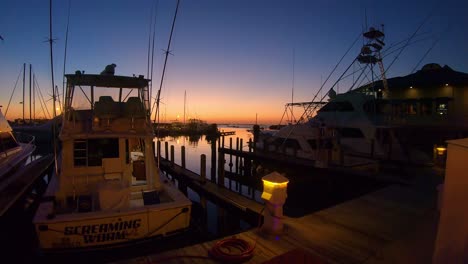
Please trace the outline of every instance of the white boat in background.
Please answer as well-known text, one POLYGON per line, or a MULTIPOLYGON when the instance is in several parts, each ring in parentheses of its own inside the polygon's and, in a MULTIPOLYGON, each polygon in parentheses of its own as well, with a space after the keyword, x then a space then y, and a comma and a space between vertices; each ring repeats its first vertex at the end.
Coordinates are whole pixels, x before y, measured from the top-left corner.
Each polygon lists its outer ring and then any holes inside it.
POLYGON ((67 83, 63 122, 59 137, 62 143, 62 149, 57 173, 53 177, 33 219, 39 242, 40 249, 47 250, 98 248, 127 244, 139 240, 168 236, 186 230, 190 221, 191 202, 161 173, 156 165, 153 139, 155 135, 151 127, 148 82, 143 76, 135 77, 115 76, 111 74, 82 74, 78 71, 74 74, 66 75, 67 83))
MULTIPOLYGON (((256 146, 257 151, 279 154, 310 160, 315 167, 327 167, 335 165, 343 166, 352 166, 380 160, 426 164, 432 161, 432 157, 417 149, 411 149, 402 144, 396 132, 399 128, 395 124, 382 122, 389 115, 384 115, 380 107, 390 93, 396 93, 389 89, 380 51, 385 44, 383 40, 384 36, 383 32, 371 27, 368 32, 362 34, 367 40, 360 53, 353 62, 367 65, 359 76, 368 68, 372 68, 378 65, 380 69, 380 87, 375 86, 378 79, 358 89, 352 89, 358 80, 354 82, 348 92, 337 94, 332 87, 324 97, 319 101, 287 104, 287 107, 302 105, 305 110, 299 121, 282 127, 273 134, 260 133, 256 146), (325 96, 329 97, 328 102, 324 101, 325 96)), ((404 108, 409 106, 402 100, 396 101, 392 102, 394 108, 404 108)))
POLYGON ((34 144, 34 137, 26 134, 15 134, 13 130, 4 116, 0 108, 0 180, 4 180, 6 178, 20 167, 24 165, 26 161, 34 151, 36 147, 34 144))

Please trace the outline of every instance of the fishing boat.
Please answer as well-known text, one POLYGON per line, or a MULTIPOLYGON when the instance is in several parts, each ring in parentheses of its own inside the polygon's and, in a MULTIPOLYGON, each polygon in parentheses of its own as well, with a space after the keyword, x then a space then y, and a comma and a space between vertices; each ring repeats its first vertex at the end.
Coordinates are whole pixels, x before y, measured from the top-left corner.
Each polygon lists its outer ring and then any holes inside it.
MULTIPOLYGON (((366 40, 359 54, 351 64, 357 63, 364 65, 361 72, 347 92, 338 94, 333 89, 338 81, 328 91, 320 100, 311 102, 288 104, 286 108, 299 105, 305 108, 299 121, 291 123, 270 134, 262 133, 256 143, 257 150, 266 153, 271 152, 309 160, 317 167, 327 167, 335 165, 355 165, 381 160, 427 164, 433 157, 419 149, 411 147, 401 136, 401 127, 410 125, 403 122, 389 122, 392 118, 384 108, 393 104, 392 108, 410 109, 407 100, 395 100, 392 96, 400 94, 394 86, 395 82, 388 83, 383 64, 381 50, 385 44, 383 31, 375 28, 371 28, 362 35, 366 40), (372 75, 372 81, 366 85, 353 89, 362 75, 372 75), (328 95, 328 101, 323 99, 328 95)), ((439 110, 433 110, 434 116, 440 120, 439 110)), ((406 119, 414 119, 415 115, 408 115, 406 119)), ((415 104, 417 98, 408 98, 415 104)), ((434 104, 433 108, 440 107, 434 104)), ((397 120, 401 120, 401 114, 397 120)))
POLYGON ((67 83, 62 126, 59 136, 62 147, 56 172, 51 181, 33 219, 40 249, 45 251, 49 250, 101 248, 119 246, 143 240, 166 237, 187 230, 190 220, 191 202, 159 170, 155 159, 154 134, 150 119, 149 80, 141 76, 135 77, 117 76, 112 73, 86 74, 79 72, 66 75, 67 83))
POLYGON ((30 135, 21 133, 14 133, 11 127, 0 109, 0 180, 4 180, 6 178, 26 163, 26 161, 34 151, 36 147, 34 143, 34 137, 30 135))

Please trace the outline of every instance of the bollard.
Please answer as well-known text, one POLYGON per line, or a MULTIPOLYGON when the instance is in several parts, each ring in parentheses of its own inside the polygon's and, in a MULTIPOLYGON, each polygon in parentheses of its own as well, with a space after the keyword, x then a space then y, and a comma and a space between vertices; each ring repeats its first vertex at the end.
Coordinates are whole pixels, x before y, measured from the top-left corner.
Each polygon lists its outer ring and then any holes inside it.
POLYGON ((288 179, 275 171, 263 177, 262 176, 263 186, 264 189, 261 197, 265 202, 264 219, 264 223, 262 227, 262 230, 268 233, 278 235, 282 233, 284 227, 283 218, 283 206, 285 202, 287 195, 287 189, 288 179))

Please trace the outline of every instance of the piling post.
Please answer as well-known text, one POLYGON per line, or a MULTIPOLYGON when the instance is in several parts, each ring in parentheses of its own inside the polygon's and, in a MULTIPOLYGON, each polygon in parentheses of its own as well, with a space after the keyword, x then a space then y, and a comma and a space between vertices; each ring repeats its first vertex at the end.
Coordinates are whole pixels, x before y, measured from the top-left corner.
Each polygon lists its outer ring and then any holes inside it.
POLYGON ((216 140, 212 140, 211 143, 211 181, 214 183, 216 183, 216 160, 217 162, 216 155, 216 140))
POLYGON ((157 154, 158 160, 161 156, 161 141, 157 140, 157 154))
POLYGON ((223 135, 221 139, 222 139, 221 146, 220 147, 224 148, 225 136, 223 135))
POLYGON ((253 149, 252 140, 253 139, 249 138, 248 145, 248 151, 251 152, 252 152, 253 149))
POLYGON ((171 145, 170 150, 170 161, 171 167, 174 167, 174 145, 171 145))
POLYGON ((165 145, 165 159, 168 160, 169 158, 168 143, 166 140, 165 145))
MULTIPOLYGON (((230 154, 229 157, 230 158, 229 165, 229 170, 231 174, 231 177, 229 179, 229 188, 231 191, 232 187, 232 165, 233 167, 232 158, 232 154, 230 154)), ((229 149, 232 150, 232 137, 230 137, 229 140, 229 149)))
POLYGON ((203 185, 206 181, 206 155, 204 154, 201 155, 200 164, 200 175, 201 181, 200 181, 203 185))
POLYGON ((185 170, 186 166, 185 151, 185 146, 181 146, 181 164, 182 168, 184 168, 185 170))
MULTIPOLYGON (((235 163, 235 174, 237 179, 236 182, 236 190, 240 189, 239 188, 239 182, 237 176, 238 178, 239 170, 239 158, 236 154, 235 163)), ((236 150, 239 150, 239 139, 240 138, 236 137, 236 150)))
POLYGON ((218 182, 217 180, 218 185, 224 187, 224 167, 225 160, 224 159, 224 154, 221 150, 219 153, 218 162, 218 182))
MULTIPOLYGON (((235 166, 235 170, 236 176, 239 172, 239 156, 236 155, 235 166)), ((236 151, 239 151, 239 139, 240 138, 236 137, 236 151)))
POLYGON ((258 125, 254 125, 253 128, 254 143, 253 147, 254 145, 254 151, 255 149, 255 144, 258 142, 260 133, 260 126, 258 125))

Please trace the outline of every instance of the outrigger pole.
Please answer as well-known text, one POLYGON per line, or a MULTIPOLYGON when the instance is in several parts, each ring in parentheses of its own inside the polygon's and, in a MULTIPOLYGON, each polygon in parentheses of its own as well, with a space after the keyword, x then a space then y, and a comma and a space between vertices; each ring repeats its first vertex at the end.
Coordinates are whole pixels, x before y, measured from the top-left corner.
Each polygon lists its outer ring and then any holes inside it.
POLYGON ((50 49, 50 53, 51 75, 52 86, 53 104, 53 141, 54 155, 55 163, 55 173, 58 174, 57 153, 56 132, 56 107, 55 103, 56 97, 56 90, 54 80, 53 56, 53 41, 54 41, 52 37, 52 0, 49 0, 49 38, 48 40, 50 49))
MULTIPOLYGON (((174 29, 175 24, 179 6, 180 2, 180 0, 178 0, 177 3, 175 12, 171 29, 170 36, 168 42, 167 48, 165 52, 165 59, 161 78, 160 82, 160 86, 157 93, 157 97, 155 102, 156 106, 155 116, 154 121, 155 124, 157 119, 159 124, 159 109, 160 97, 166 69, 168 56, 170 52, 170 48, 174 29)), ((160 162, 160 158, 158 154, 157 165, 159 169, 160 162)))

